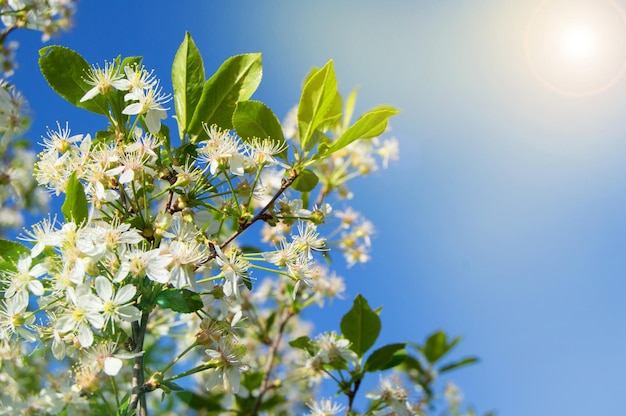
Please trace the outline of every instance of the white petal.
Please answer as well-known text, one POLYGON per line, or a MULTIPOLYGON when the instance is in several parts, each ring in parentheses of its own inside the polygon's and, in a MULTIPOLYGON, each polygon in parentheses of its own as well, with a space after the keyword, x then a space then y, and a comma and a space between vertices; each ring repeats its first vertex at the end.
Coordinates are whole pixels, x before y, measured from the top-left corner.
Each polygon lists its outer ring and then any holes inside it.
POLYGON ((104 371, 107 375, 112 376, 114 376, 118 374, 123 364, 122 360, 118 358, 114 357, 107 357, 104 361, 104 371))
POLYGON ((140 320, 142 314, 140 310, 135 307, 130 305, 126 305, 119 308, 118 313, 119 318, 125 321, 134 322, 140 320))
POLYGON ((42 296, 44 293, 44 288, 42 284, 39 280, 30 280, 27 285, 30 292, 37 296, 42 296))
POLYGON ((124 304, 132 300, 136 293, 136 287, 132 285, 125 285, 117 291, 115 298, 115 304, 119 305, 124 304))
MULTIPOLYGON (((143 107, 141 103, 133 103, 126 107, 122 112, 123 114, 130 115, 134 115, 142 113, 143 107)), ((127 96, 129 95, 128 93, 127 96)))
POLYGON ((156 135, 160 131, 161 125, 160 119, 164 117, 159 116, 158 110, 149 110, 145 116, 145 120, 149 133, 156 135))
POLYGON ((78 331, 78 339, 81 346, 85 348, 91 346, 93 343, 94 337, 93 339, 93 334, 91 330, 88 325, 85 324, 81 324, 78 331))
POLYGON ((128 169, 124 171, 124 172, 119 178, 119 183, 121 184, 125 184, 131 182, 134 178, 134 170, 130 169, 128 169))
POLYGON ((99 329, 103 327, 105 322, 103 316, 96 312, 91 312, 86 315, 86 317, 89 322, 94 328, 99 329))
POLYGON ((80 102, 84 102, 93 98, 97 95, 98 95, 98 86, 95 86, 88 91, 85 94, 80 100, 80 102))
POLYGON ((113 287, 111 283, 106 277, 102 276, 98 276, 95 281, 95 285, 97 294, 102 300, 107 301, 111 300, 113 293, 113 287))

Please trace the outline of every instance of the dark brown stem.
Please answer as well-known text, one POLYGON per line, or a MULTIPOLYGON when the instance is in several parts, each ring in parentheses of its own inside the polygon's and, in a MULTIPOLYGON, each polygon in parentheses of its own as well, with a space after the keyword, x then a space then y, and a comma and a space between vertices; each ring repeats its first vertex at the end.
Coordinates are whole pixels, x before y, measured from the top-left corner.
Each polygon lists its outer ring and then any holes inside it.
POLYGON ((256 415, 262 403, 264 395, 272 388, 271 375, 274 367, 274 363, 286 325, 291 318, 295 315, 294 309, 288 308, 285 312, 284 317, 281 322, 277 332, 270 346, 265 370, 259 393, 250 414, 252 415, 256 415))
POLYGON ((137 409, 136 416, 148 416, 148 412, 146 402, 144 384, 144 371, 143 348, 149 314, 148 312, 144 312, 139 323, 134 321, 132 324, 132 333, 135 346, 134 353, 138 354, 134 359, 132 383, 132 392, 129 410, 137 409))
POLYGON ((354 383, 354 388, 350 390, 351 391, 347 394, 349 399, 348 407, 347 412, 349 413, 352 411, 353 403, 362 380, 362 378, 358 378, 354 383))
POLYGON ((282 180, 280 189, 273 197, 251 220, 246 222, 239 226, 238 230, 220 245, 221 250, 225 247, 259 219, 264 218, 267 211, 274 203, 289 187, 295 180, 298 176, 298 173, 292 169, 288 178, 282 180))

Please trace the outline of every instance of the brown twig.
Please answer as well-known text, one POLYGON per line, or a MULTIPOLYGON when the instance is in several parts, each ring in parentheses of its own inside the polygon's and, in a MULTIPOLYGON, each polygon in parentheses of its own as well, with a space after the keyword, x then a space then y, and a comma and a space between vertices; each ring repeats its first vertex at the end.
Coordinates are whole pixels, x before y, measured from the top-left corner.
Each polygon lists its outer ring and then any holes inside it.
POLYGON ((144 371, 143 348, 149 314, 148 312, 144 312, 139 323, 135 322, 132 323, 132 328, 133 340, 135 347, 134 351, 137 355, 134 359, 132 383, 132 392, 129 410, 137 409, 136 416, 148 416, 144 385, 144 371))
POLYGON ((274 203, 288 188, 295 180, 298 176, 297 172, 292 169, 288 178, 286 179, 282 179, 280 189, 266 205, 249 221, 240 225, 237 231, 226 240, 220 244, 220 248, 223 249, 231 242, 259 219, 264 218, 266 212, 274 203))
POLYGON ((292 308, 288 308, 285 313, 283 320, 281 321, 277 332, 270 346, 264 375, 258 395, 251 412, 251 415, 256 415, 261 405, 264 396, 272 386, 270 380, 274 365, 274 361, 287 323, 296 314, 292 308))

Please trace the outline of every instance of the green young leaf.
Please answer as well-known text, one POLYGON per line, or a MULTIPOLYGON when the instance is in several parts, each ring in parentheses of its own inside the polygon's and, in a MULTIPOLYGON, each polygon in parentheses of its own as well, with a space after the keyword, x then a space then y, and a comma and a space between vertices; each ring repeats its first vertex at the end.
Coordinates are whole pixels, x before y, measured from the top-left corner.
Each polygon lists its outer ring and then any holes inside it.
POLYGON ((94 86, 85 83, 85 78, 91 69, 87 61, 78 53, 68 48, 56 45, 52 45, 40 49, 39 66, 44 77, 53 90, 69 102, 74 105, 99 114, 108 115, 108 106, 106 98, 100 94, 93 98, 81 103, 80 101, 84 94, 94 86))
POLYGON ((337 82, 332 59, 324 67, 310 74, 304 86, 299 103, 297 116, 298 122, 298 128, 300 143, 302 149, 307 149, 309 140, 316 129, 325 127, 327 123, 331 123, 337 120, 339 115, 330 109, 336 109, 337 89, 337 82))
POLYGON ((356 103, 357 93, 358 95, 358 89, 355 88, 349 95, 346 101, 345 107, 343 115, 342 126, 342 130, 345 131, 349 127, 354 111, 356 103))
POLYGON ((386 370, 402 363, 406 359, 405 343, 398 343, 394 344, 390 344, 382 347, 374 351, 367 359, 364 366, 364 371, 373 372, 386 370))
POLYGON ((381 321, 377 314, 371 309, 366 300, 361 295, 357 295, 353 303, 353 307, 343 316, 340 326, 343 336, 351 342, 350 348, 361 358, 367 350, 372 347, 379 335, 381 328, 381 321))
POLYGON ((199 294, 187 289, 180 289, 170 288, 159 293, 155 302, 163 309, 169 309, 175 312, 184 313, 192 313, 203 308, 203 303, 199 294))
POLYGON ((7 240, 3 239, 0 239, 0 258, 4 261, 12 263, 16 263, 21 255, 27 255, 30 253, 30 249, 20 243, 7 240))
POLYGON ((162 381, 160 385, 161 389, 167 393, 170 393, 174 391, 185 391, 185 389, 176 383, 175 383, 171 381, 162 381))
POLYGON ((439 368, 438 372, 441 374, 450 371, 454 369, 460 368, 471 364, 476 363, 480 360, 476 357, 468 357, 461 360, 451 363, 445 365, 439 368))
POLYGON ((301 336, 289 342, 290 347, 306 350, 310 355, 314 355, 314 349, 312 344, 311 343, 311 339, 307 336, 301 336))
POLYGON ((447 341, 447 334, 443 331, 437 331, 428 337, 425 344, 421 349, 422 352, 429 363, 434 364, 452 349, 461 339, 460 337, 455 337, 449 344, 447 341))
POLYGON ((72 221, 78 224, 80 224, 88 219, 88 205, 83 186, 77 176, 75 171, 69 178, 66 188, 66 195, 65 200, 61 208, 61 210, 64 215, 65 221, 72 221))
POLYGON ((319 148, 318 153, 322 156, 327 155, 337 151, 345 147, 356 140, 376 137, 383 133, 387 127, 388 119, 400 111, 390 106, 382 106, 369 111, 363 115, 351 126, 334 142, 327 148, 319 148))
POLYGON ((215 124, 224 129, 232 129, 232 116, 237 102, 249 99, 260 83, 262 75, 261 53, 237 55, 226 60, 212 77, 204 83, 201 96, 188 127, 188 133, 195 142, 203 133, 202 123, 209 125, 215 124))
POLYGON ((280 157, 286 161, 287 150, 284 145, 285 140, 280 122, 272 110, 262 102, 249 100, 247 101, 241 101, 237 103, 233 114, 232 121, 233 126, 237 134, 242 140, 247 141, 255 137, 262 139, 268 138, 278 147, 285 147, 285 149, 280 153, 280 157))
POLYGON ((178 125, 178 129, 181 140, 185 137, 195 109, 200 99, 205 79, 205 75, 202 57, 193 40, 189 33, 185 32, 185 37, 178 50, 173 61, 172 72, 172 82, 174 94, 174 103, 178 125))
POLYGON ((313 190, 319 182, 319 178, 313 171, 306 169, 300 173, 292 185, 292 188, 298 191, 303 192, 309 192, 313 190))

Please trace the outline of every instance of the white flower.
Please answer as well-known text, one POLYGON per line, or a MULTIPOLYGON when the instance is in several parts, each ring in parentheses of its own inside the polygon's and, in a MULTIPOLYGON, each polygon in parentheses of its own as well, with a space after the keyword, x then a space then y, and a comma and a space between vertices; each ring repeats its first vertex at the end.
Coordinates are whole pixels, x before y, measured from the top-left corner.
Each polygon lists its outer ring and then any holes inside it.
POLYGON ((38 223, 32 226, 32 231, 28 230, 25 230, 26 236, 17 237, 25 241, 34 242, 35 244, 31 250, 31 257, 36 257, 43 251, 46 246, 51 246, 54 240, 52 238, 57 229, 55 228, 56 224, 56 216, 52 220, 48 219, 45 219, 38 223))
POLYGON ((312 254, 312 250, 320 251, 327 250, 324 238, 320 237, 316 227, 313 223, 307 221, 304 227, 301 221, 298 225, 298 235, 292 235, 293 242, 299 252, 303 254, 306 258, 311 259, 313 258, 312 254))
POLYGON ((56 324, 56 327, 60 333, 77 332, 79 344, 83 347, 90 347, 93 343, 94 337, 91 327, 98 329, 102 328, 105 322, 104 318, 100 313, 103 309, 104 305, 101 299, 91 293, 89 287, 83 285, 76 288, 68 287, 66 291, 66 296, 68 303, 68 307, 59 318, 56 324))
POLYGON ((81 99, 80 102, 84 102, 93 98, 99 94, 106 95, 114 89, 121 90, 127 90, 129 87, 129 83, 118 70, 118 69, 114 63, 105 62, 104 70, 97 65, 92 66, 87 77, 84 81, 88 84, 94 86, 89 90, 87 91, 81 99))
POLYGON ((317 401, 311 403, 307 403, 307 405, 312 411, 304 416, 331 416, 336 415, 346 410, 346 407, 338 403, 333 402, 331 398, 326 399, 321 399, 317 401))
POLYGON ((397 138, 390 138, 385 140, 384 139, 382 146, 377 149, 377 153, 383 158, 382 164, 384 169, 388 167, 389 160, 399 160, 399 144, 397 138))
POLYGON ((19 297, 11 298, 0 301, 0 339, 9 339, 13 334, 17 334, 29 342, 33 342, 37 339, 33 333, 33 324, 36 316, 32 313, 26 313, 28 302, 19 297))
POLYGON ((224 294, 229 297, 234 295, 235 297, 239 298, 239 278, 247 279, 249 277, 248 273, 249 263, 240 257, 235 250, 231 250, 227 257, 218 246, 214 246, 217 254, 216 261, 220 267, 226 281, 224 285, 224 294))
POLYGON ((158 134, 161 127, 161 120, 167 117, 166 109, 161 105, 170 100, 170 96, 162 94, 158 81, 147 89, 139 90, 137 88, 125 95, 125 101, 134 100, 138 101, 127 106, 121 113, 128 115, 138 115, 143 114, 145 122, 149 132, 154 135, 158 134))
POLYGON ((207 254, 205 248, 197 242, 192 241, 188 242, 178 241, 174 241, 164 244, 163 250, 171 256, 172 262, 172 266, 170 272, 170 283, 179 289, 189 284, 192 288, 197 289, 196 282, 194 278, 194 274, 197 267, 201 261, 207 258, 207 254))
POLYGON ((230 392, 237 393, 240 387, 241 373, 248 370, 250 367, 242 362, 245 349, 242 345, 238 345, 222 336, 215 349, 206 349, 205 351, 211 361, 216 365, 207 382, 207 389, 211 389, 215 386, 221 384, 226 392, 230 392))
POLYGON ((231 135, 229 131, 225 131, 220 129, 214 125, 210 127, 203 125, 204 129, 209 137, 208 140, 200 142, 204 145, 198 148, 198 160, 208 163, 210 173, 215 176, 220 168, 228 168, 233 175, 242 176, 244 173, 244 163, 245 159, 242 153, 243 147, 239 142, 236 136, 231 135))
POLYGON ((330 363, 335 362, 338 360, 343 360, 354 363, 358 362, 358 357, 356 353, 349 349, 351 343, 346 339, 339 337, 334 331, 332 332, 318 335, 314 341, 317 351, 315 355, 324 363, 330 363))
POLYGON ((280 165, 288 169, 288 166, 278 161, 275 157, 287 149, 287 145, 284 141, 282 142, 268 138, 263 139, 253 138, 253 140, 247 143, 247 146, 250 150, 252 159, 259 165, 267 165, 271 166, 280 164, 280 165))
POLYGON ((130 224, 124 223, 120 224, 116 219, 111 223, 101 222, 93 223, 88 227, 83 229, 76 244, 77 248, 83 253, 98 260, 107 252, 112 253, 122 244, 137 244, 144 240, 137 229, 131 229, 130 224))
POLYGON ((164 254, 157 249, 145 252, 138 249, 134 249, 123 254, 123 261, 117 274, 114 280, 116 283, 121 281, 126 277, 128 273, 135 277, 142 277, 146 276, 151 280, 164 284, 169 282, 170 277, 170 273, 167 267, 171 262, 172 259, 170 255, 164 254))
POLYGON ((72 145, 82 141, 84 135, 80 134, 71 136, 71 131, 67 122, 63 129, 57 121, 58 132, 48 129, 47 134, 47 138, 42 136, 43 140, 43 145, 46 149, 46 151, 55 151, 62 154, 68 151, 72 145))
MULTIPOLYGON (((132 285, 127 285, 120 287, 114 295, 113 284, 105 276, 98 276, 95 281, 96 292, 103 302, 103 307, 104 327, 111 320, 120 320, 132 322, 137 321, 142 318, 140 310, 133 306, 131 302, 136 293, 136 288, 132 285)), ((112 331, 115 332, 115 326, 111 324, 112 331)))
POLYGON ((376 400, 384 402, 393 410, 396 415, 403 416, 409 416, 418 415, 419 413, 415 412, 408 401, 408 391, 402 386, 399 378, 395 376, 387 377, 384 378, 381 376, 378 390, 373 391, 366 393, 366 397, 372 400, 376 400))
POLYGON ((27 304, 29 292, 36 296, 42 296, 44 292, 43 284, 37 279, 48 272, 48 263, 41 263, 36 265, 31 268, 32 260, 31 256, 21 256, 16 266, 17 270, 15 273, 9 274, 9 286, 6 290, 5 294, 5 298, 20 297, 22 301, 27 304))
POLYGON ((134 94, 138 96, 142 94, 144 89, 151 89, 157 84, 157 80, 155 76, 153 76, 153 72, 149 72, 143 67, 139 68, 136 66, 125 66, 124 70, 127 79, 129 83, 129 90, 134 94))

